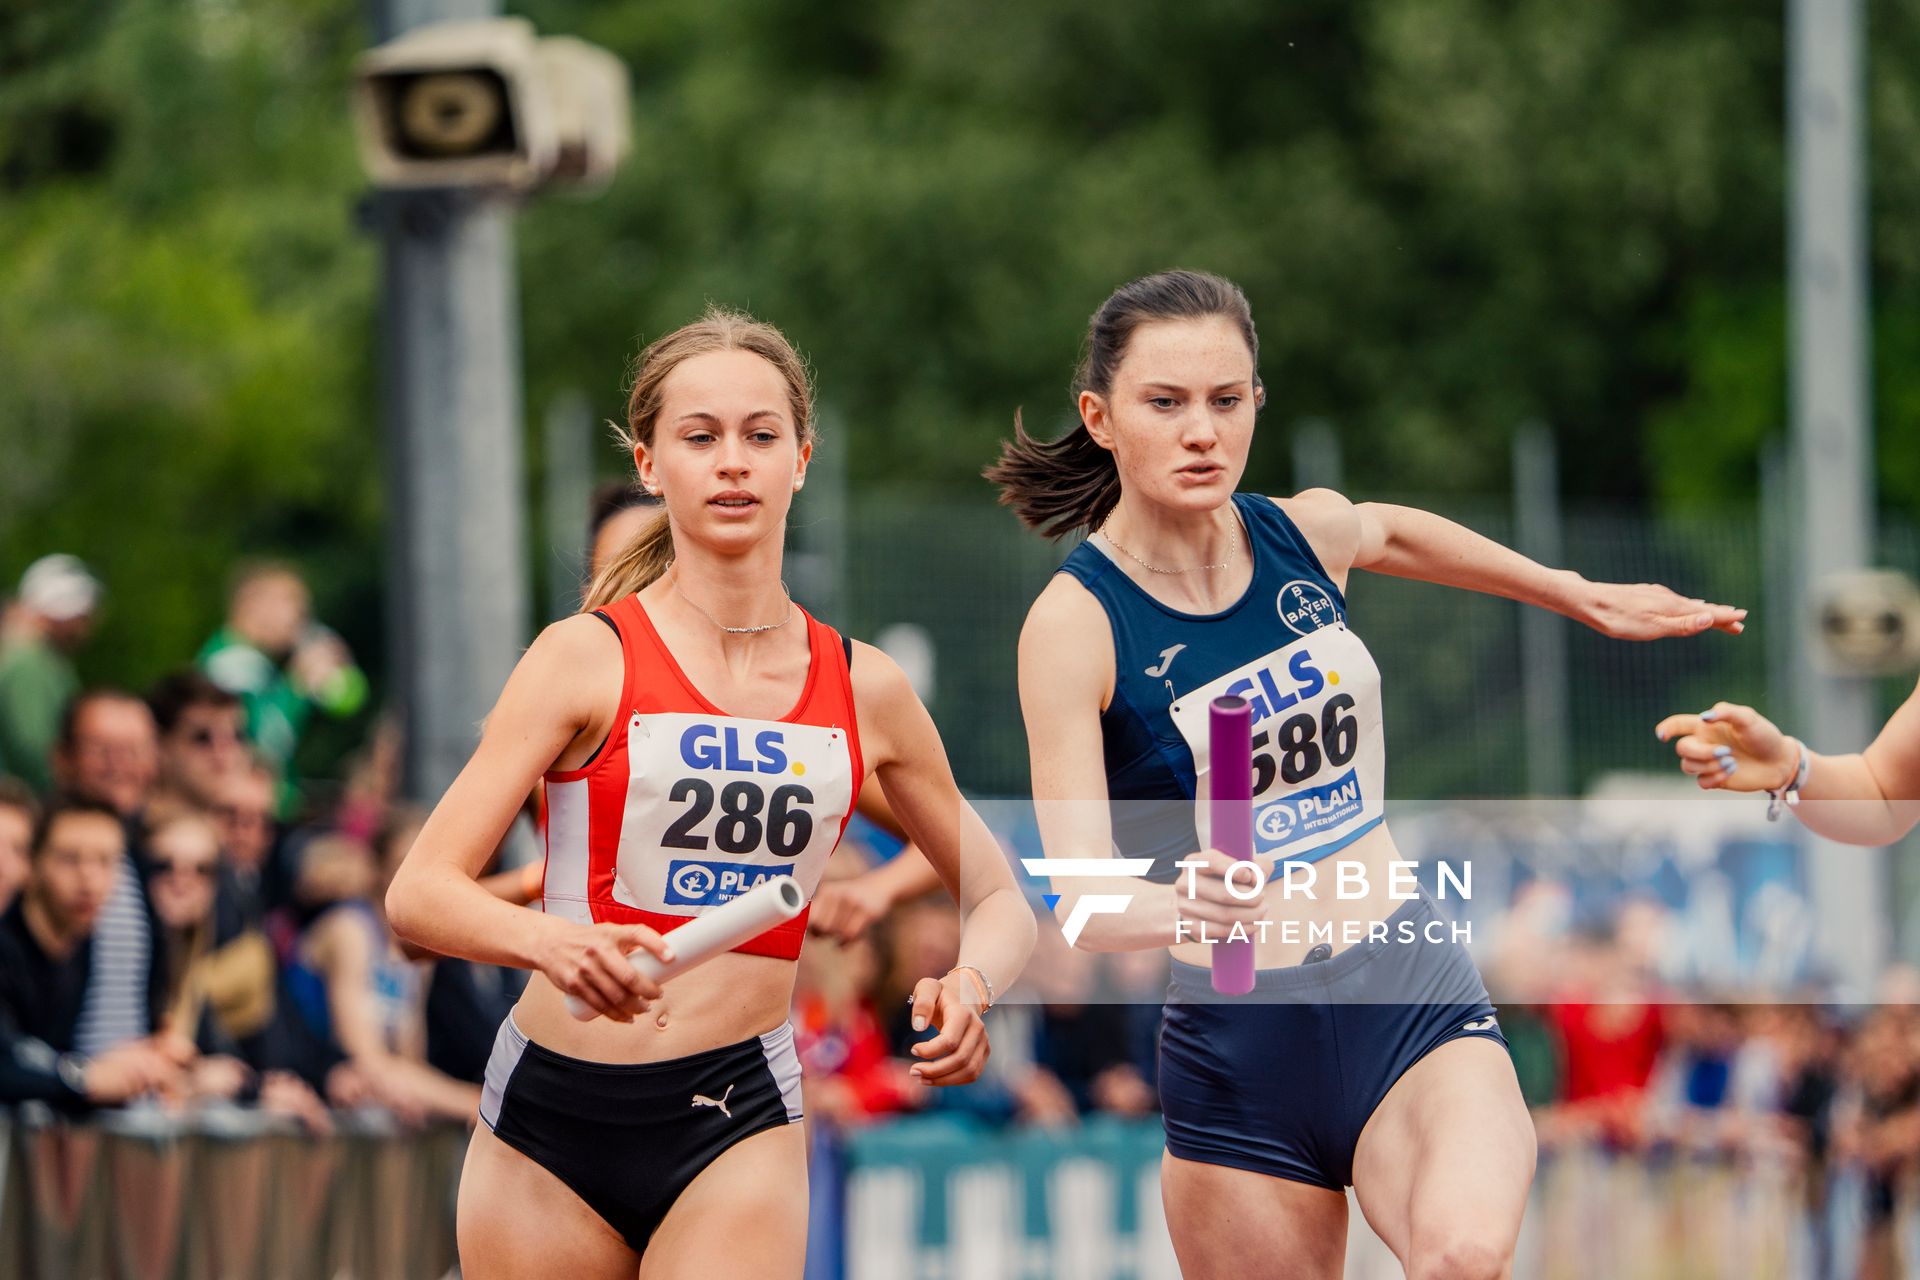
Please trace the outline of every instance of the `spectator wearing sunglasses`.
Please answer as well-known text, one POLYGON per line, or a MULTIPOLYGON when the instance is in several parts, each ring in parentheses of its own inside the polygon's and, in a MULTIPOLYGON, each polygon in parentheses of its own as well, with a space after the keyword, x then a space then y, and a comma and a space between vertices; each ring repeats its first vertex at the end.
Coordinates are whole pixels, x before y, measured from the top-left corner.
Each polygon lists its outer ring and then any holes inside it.
POLYGON ((244 731, 244 712, 238 696, 220 687, 200 671, 190 668, 167 674, 150 689, 146 698, 160 737, 159 787, 198 809, 210 809, 218 803, 220 789, 230 775, 245 767, 248 749, 244 731))
POLYGON ((161 947, 168 975, 161 1002, 166 1045, 178 1059, 195 1062, 195 1078, 211 1080, 199 1091, 210 1094, 231 1077, 239 1080, 243 1097, 277 1113, 292 1115, 316 1132, 330 1129, 320 1090, 347 1106, 366 1100, 367 1090, 349 1076, 356 1074, 339 1047, 309 1034, 281 986, 284 974, 266 937, 258 928, 231 935, 215 909, 225 879, 218 830, 209 814, 164 801, 151 809, 145 838, 149 852, 149 889, 160 925, 161 947))
POLYGON ((260 1030, 273 1015, 273 956, 262 935, 251 931, 223 944, 217 937, 214 915, 221 861, 218 832, 210 819, 199 811, 169 802, 150 809, 146 832, 150 894, 160 927, 159 946, 166 978, 162 1003, 164 1025, 191 1040, 201 1041, 200 1027, 206 1019, 218 1025, 224 1041, 236 1041, 260 1030))
POLYGON ((253 944, 216 949, 212 914, 219 864, 218 837, 210 821, 197 811, 164 799, 147 810, 143 842, 147 851, 148 890, 157 920, 156 957, 162 976, 157 1005, 158 1040, 175 1060, 191 1070, 197 1095, 233 1097, 253 1083, 253 1072, 231 1053, 202 1053, 200 1029, 204 1021, 210 1028, 221 1011, 256 1032, 271 1014, 273 967, 264 939, 254 934, 253 944))

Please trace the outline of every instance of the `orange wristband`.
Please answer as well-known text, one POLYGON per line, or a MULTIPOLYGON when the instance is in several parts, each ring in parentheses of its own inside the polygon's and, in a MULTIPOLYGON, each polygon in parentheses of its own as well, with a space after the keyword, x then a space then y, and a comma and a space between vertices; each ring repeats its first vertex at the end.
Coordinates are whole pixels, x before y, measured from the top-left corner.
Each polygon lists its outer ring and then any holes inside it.
POLYGON ((958 965, 948 971, 948 976, 958 972, 965 972, 971 975, 976 986, 979 990, 981 1002, 981 1009, 983 1013, 993 1006, 993 994, 983 974, 975 965, 958 965))

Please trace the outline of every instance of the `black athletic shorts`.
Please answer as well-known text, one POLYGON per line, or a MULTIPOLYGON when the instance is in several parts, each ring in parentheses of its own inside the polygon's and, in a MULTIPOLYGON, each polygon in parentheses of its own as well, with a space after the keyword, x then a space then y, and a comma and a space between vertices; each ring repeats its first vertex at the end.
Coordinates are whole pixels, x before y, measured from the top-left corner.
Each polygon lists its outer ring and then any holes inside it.
POLYGON ((1209 969, 1174 962, 1159 1044, 1159 1081, 1169 1153, 1188 1160, 1252 1171, 1337 1190, 1351 1184, 1355 1144, 1372 1112, 1404 1072, 1433 1049, 1460 1036, 1483 1036, 1505 1043, 1484 985, 1464 946, 1452 939, 1447 922, 1424 893, 1401 907, 1387 922, 1388 939, 1361 941, 1323 960, 1257 972, 1252 994, 1226 998, 1213 992, 1209 969))
POLYGON ((671 1060, 636 1064, 597 1063, 561 1055, 527 1039, 510 1016, 501 1024, 486 1068, 480 1114, 496 1136, 557 1176, 641 1253, 679 1195, 704 1168, 733 1145, 754 1134, 801 1120, 801 1072, 790 1023, 743 1042, 671 1060))

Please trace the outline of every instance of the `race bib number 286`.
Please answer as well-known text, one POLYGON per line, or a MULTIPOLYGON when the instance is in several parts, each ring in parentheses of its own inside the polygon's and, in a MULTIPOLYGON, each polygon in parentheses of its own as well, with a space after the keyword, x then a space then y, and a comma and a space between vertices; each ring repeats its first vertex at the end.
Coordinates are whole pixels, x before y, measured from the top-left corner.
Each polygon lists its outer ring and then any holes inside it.
POLYGON ((772 875, 793 874, 811 894, 853 801, 852 759, 844 729, 679 713, 635 714, 629 722, 629 779, 614 898, 647 910, 685 915, 728 901, 772 875))

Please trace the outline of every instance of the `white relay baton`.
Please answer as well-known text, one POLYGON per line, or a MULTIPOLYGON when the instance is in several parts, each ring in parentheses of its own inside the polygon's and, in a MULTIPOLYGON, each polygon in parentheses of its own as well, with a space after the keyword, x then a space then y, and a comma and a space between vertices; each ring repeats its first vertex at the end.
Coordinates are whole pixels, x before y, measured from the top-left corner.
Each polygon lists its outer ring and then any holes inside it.
MULTIPOLYGON (((662 983, 756 936, 770 928, 797 916, 806 903, 799 882, 789 875, 779 875, 762 882, 745 893, 665 935, 675 956, 671 962, 663 963, 650 952, 638 949, 626 957, 640 974, 662 983)), ((576 996, 568 995, 564 1004, 575 1019, 587 1021, 600 1015, 576 996)))

